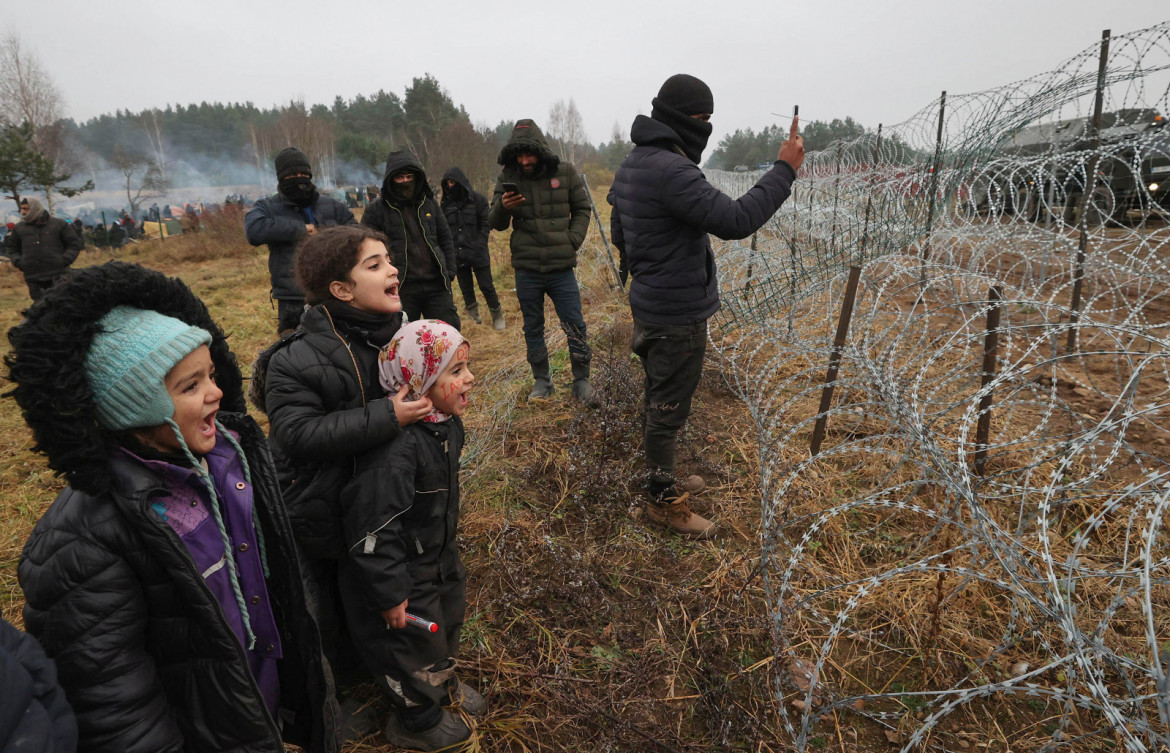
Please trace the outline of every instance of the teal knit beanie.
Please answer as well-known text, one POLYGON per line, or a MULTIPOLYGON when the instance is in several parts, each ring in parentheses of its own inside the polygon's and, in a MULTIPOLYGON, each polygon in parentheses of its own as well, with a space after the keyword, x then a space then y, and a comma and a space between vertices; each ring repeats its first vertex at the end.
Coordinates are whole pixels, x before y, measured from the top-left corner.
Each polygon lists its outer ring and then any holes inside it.
POLYGON ((200 346, 210 344, 212 337, 207 331, 156 311, 120 306, 113 309, 100 320, 102 331, 95 335, 85 360, 85 373, 94 395, 94 402, 101 425, 111 431, 157 426, 168 422, 173 417, 175 408, 165 385, 165 376, 176 364, 200 346))

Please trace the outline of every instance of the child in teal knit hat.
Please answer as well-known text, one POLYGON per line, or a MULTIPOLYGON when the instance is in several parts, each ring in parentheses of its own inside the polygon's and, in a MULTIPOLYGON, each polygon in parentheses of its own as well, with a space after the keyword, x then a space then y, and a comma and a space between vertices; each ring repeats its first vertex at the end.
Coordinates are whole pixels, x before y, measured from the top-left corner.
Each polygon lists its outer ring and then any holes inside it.
POLYGON ((316 620, 307 603, 301 566, 262 430, 244 413, 240 373, 222 332, 185 284, 142 268, 117 262, 85 270, 48 293, 9 334, 13 349, 7 359, 15 397, 50 465, 70 482, 36 526, 22 554, 17 574, 26 597, 25 624, 57 664, 61 684, 77 716, 81 750, 282 750, 285 741, 322 753, 338 750, 337 712, 316 620))

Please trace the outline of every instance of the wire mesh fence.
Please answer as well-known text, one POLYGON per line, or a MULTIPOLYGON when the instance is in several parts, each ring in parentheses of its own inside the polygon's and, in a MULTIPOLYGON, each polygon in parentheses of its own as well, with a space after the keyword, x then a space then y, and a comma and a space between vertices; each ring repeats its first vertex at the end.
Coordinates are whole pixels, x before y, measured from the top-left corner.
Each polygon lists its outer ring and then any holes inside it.
MULTIPOLYGON (((941 97, 904 122, 808 156, 792 200, 750 241, 718 244, 722 303, 711 333, 733 388, 748 404, 758 428, 761 460, 763 558, 781 672, 776 690, 785 730, 803 751, 828 721, 859 714, 879 725, 902 750, 953 748, 985 708, 1010 708, 1010 737, 1028 750, 1088 750, 1099 744, 1143 752, 1170 745, 1170 552, 1166 528, 1170 511, 1170 126, 1170 29, 1170 23, 1103 40, 1043 75, 979 94, 941 97), (845 295, 851 267, 860 269, 854 297, 845 295), (819 429, 824 439, 813 453, 809 441, 819 429)), ((748 191, 758 175, 718 172, 708 176, 733 197, 748 191)))

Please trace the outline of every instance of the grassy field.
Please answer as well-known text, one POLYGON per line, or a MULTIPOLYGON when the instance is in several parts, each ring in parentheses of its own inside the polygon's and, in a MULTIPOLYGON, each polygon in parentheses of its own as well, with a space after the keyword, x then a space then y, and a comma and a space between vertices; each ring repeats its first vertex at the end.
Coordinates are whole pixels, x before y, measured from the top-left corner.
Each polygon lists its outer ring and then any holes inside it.
MULTIPOLYGON (((582 253, 582 292, 594 353, 594 380, 604 405, 586 411, 569 398, 569 367, 560 332, 549 326, 561 344, 552 362, 556 395, 547 402, 528 404, 524 399, 530 387, 505 233, 492 237, 493 267, 509 325, 503 333, 468 322, 463 329, 472 344, 472 366, 483 385, 468 413, 470 441, 483 448, 465 468, 461 542, 469 574, 469 618, 464 635, 464 675, 488 695, 493 712, 479 727, 473 749, 489 751, 632 750, 785 750, 772 704, 772 623, 763 598, 756 530, 759 521, 758 468, 754 426, 711 368, 705 375, 692 420, 680 443, 680 471, 704 474, 709 486, 697 506, 721 523, 723 535, 713 542, 687 542, 637 522, 641 369, 629 353, 630 318, 623 295, 614 288, 595 226, 582 253)), ((182 278, 201 296, 226 331, 246 374, 252 358, 272 340, 276 314, 268 300, 267 253, 244 242, 240 217, 222 217, 197 234, 119 249, 117 256, 182 278)), ((63 485, 30 450, 30 435, 11 399, 0 401, 0 608, 5 618, 20 626, 22 597, 15 575, 26 535, 63 485)), ((0 328, 16 325, 29 301, 20 274, 5 263, 0 269, 0 328)), ((109 252, 85 252, 77 266, 101 264, 109 252)), ((350 750, 389 750, 377 735, 350 750)))

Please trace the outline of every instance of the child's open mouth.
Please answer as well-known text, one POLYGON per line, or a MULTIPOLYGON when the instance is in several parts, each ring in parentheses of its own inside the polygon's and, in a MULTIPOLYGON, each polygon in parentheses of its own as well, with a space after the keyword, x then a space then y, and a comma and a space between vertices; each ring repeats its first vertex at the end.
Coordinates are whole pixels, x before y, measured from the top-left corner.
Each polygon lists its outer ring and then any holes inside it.
POLYGON ((211 437, 215 435, 216 429, 214 421, 218 411, 216 411, 208 415, 200 422, 199 431, 203 436, 211 437))
POLYGON ((393 298, 398 298, 399 288, 399 284, 397 282, 386 288, 386 294, 393 298))

